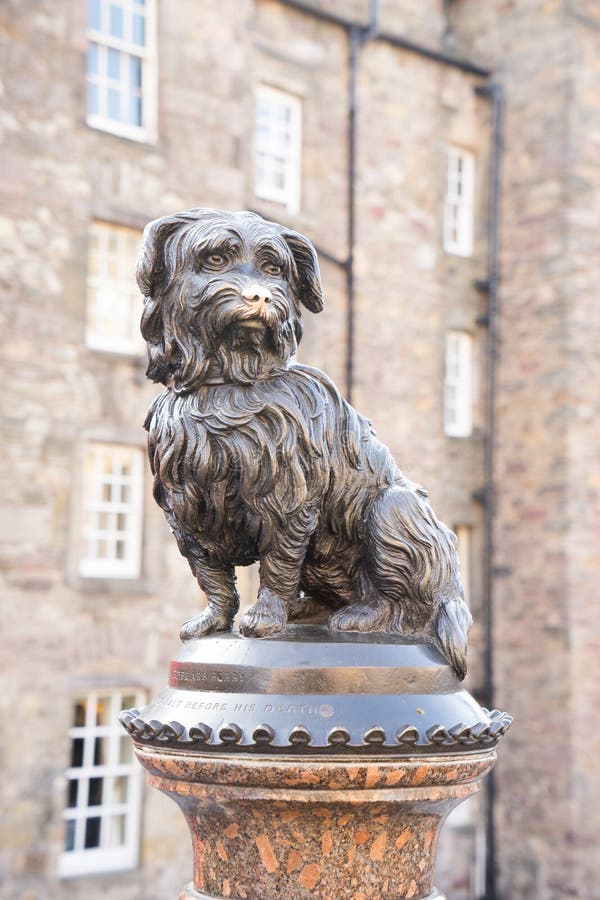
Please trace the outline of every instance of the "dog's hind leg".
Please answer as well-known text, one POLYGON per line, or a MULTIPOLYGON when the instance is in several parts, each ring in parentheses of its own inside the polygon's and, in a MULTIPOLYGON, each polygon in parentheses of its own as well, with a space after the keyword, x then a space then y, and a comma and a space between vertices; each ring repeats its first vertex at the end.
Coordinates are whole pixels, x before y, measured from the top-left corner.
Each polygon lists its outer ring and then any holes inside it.
POLYGON ((387 630, 394 614, 393 603, 389 598, 377 593, 366 574, 362 573, 360 579, 359 595, 360 599, 341 608, 330 617, 329 623, 331 628, 343 631, 371 632, 387 630))
POLYGON ((373 507, 368 526, 368 567, 377 591, 393 601, 394 615, 389 629, 431 637, 462 679, 466 673, 467 636, 472 621, 470 613, 463 600, 455 535, 436 518, 424 491, 397 486, 388 490, 373 507))
POLYGON ((233 565, 219 565, 209 562, 206 552, 195 540, 177 529, 173 529, 180 551, 186 558, 201 588, 207 596, 207 605, 201 614, 185 622, 180 629, 180 640, 186 641, 212 633, 231 630, 234 618, 239 608, 239 598, 235 584, 236 580, 233 565))

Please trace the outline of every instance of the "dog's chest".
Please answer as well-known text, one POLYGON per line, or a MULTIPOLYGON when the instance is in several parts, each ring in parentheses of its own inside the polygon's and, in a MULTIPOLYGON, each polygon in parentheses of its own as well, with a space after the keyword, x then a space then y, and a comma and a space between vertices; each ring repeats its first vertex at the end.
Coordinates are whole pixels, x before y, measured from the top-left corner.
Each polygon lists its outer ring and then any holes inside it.
POLYGON ((256 556, 257 548, 265 545, 266 536, 287 527, 305 505, 314 506, 323 493, 328 479, 327 462, 313 444, 314 430, 322 425, 322 418, 315 402, 305 409, 300 397, 282 387, 277 391, 268 385, 249 389, 224 386, 182 398, 162 395, 156 403, 148 422, 158 478, 176 519, 194 531, 203 544, 219 545, 233 556, 256 556))
POLYGON ((224 537, 229 532, 240 535, 241 542, 245 544, 247 535, 255 535, 260 529, 260 521, 270 509, 276 507, 283 512, 293 499, 283 490, 293 464, 285 445, 285 437, 258 415, 235 426, 224 427, 219 421, 180 421, 171 434, 164 433, 157 447, 160 464, 160 479, 175 505, 185 504, 185 517, 189 519, 192 507, 197 524, 204 533, 224 537))

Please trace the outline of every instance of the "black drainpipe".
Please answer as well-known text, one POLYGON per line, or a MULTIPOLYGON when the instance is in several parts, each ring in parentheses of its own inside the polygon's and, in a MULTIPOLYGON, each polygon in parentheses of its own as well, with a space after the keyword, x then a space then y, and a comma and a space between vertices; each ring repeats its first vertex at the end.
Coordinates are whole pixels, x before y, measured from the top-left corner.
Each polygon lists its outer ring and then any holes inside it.
MULTIPOLYGON (((487 391, 484 461, 484 582, 483 605, 485 644, 487 652, 484 662, 483 703, 490 709, 494 709, 494 574, 495 552, 494 526, 496 507, 495 476, 496 395, 499 342, 498 322, 500 306, 499 235, 500 211, 500 176, 502 153, 502 135, 504 96, 502 85, 492 82, 475 88, 477 94, 491 100, 491 139, 489 192, 487 280, 476 285, 487 293, 487 369, 486 373, 487 391)), ((480 900, 497 900, 497 861, 494 804, 496 792, 495 774, 492 770, 486 781, 487 800, 486 805, 486 849, 485 896, 480 900)))
POLYGON ((348 402, 352 403, 354 382, 355 330, 355 300, 354 251, 356 236, 356 161, 357 139, 357 109, 358 105, 357 84, 359 54, 362 47, 376 36, 378 25, 378 0, 370 0, 370 21, 367 27, 356 25, 350 26, 348 30, 348 66, 349 70, 348 91, 348 111, 347 202, 348 206, 347 219, 347 242, 348 254, 346 262, 347 300, 347 348, 346 371, 346 393, 348 402))

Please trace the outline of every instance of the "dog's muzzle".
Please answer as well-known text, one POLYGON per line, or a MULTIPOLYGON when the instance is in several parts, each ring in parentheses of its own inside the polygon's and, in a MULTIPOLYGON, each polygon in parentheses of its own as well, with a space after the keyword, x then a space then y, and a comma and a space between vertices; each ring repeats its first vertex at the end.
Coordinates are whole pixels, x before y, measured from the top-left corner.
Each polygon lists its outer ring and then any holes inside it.
POLYGON ((241 320, 245 327, 254 328, 259 328, 266 324, 271 324, 275 321, 277 317, 272 305, 273 300, 273 296, 271 292, 267 287, 256 282, 254 282, 244 289, 241 294, 242 298, 247 305, 247 312, 243 315, 241 320))

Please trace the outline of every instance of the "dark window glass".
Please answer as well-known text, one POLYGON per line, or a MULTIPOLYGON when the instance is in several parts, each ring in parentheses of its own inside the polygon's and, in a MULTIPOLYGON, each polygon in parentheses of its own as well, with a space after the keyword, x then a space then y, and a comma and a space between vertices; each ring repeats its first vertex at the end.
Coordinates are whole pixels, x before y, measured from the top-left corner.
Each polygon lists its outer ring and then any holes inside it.
POLYGON ((85 840, 84 845, 85 849, 97 847, 100 845, 100 833, 101 817, 94 817, 86 819, 85 836, 85 840))
POLYGON ((88 799, 88 806, 100 805, 102 803, 103 789, 103 778, 99 777, 100 778, 92 778, 89 780, 88 799))
POLYGON ((72 744, 71 767, 81 767, 83 764, 83 758, 84 742, 83 738, 74 738, 72 744))
POLYGON ((77 791, 78 781, 75 779, 69 779, 67 787, 67 806, 70 808, 76 807, 77 803, 77 791))

